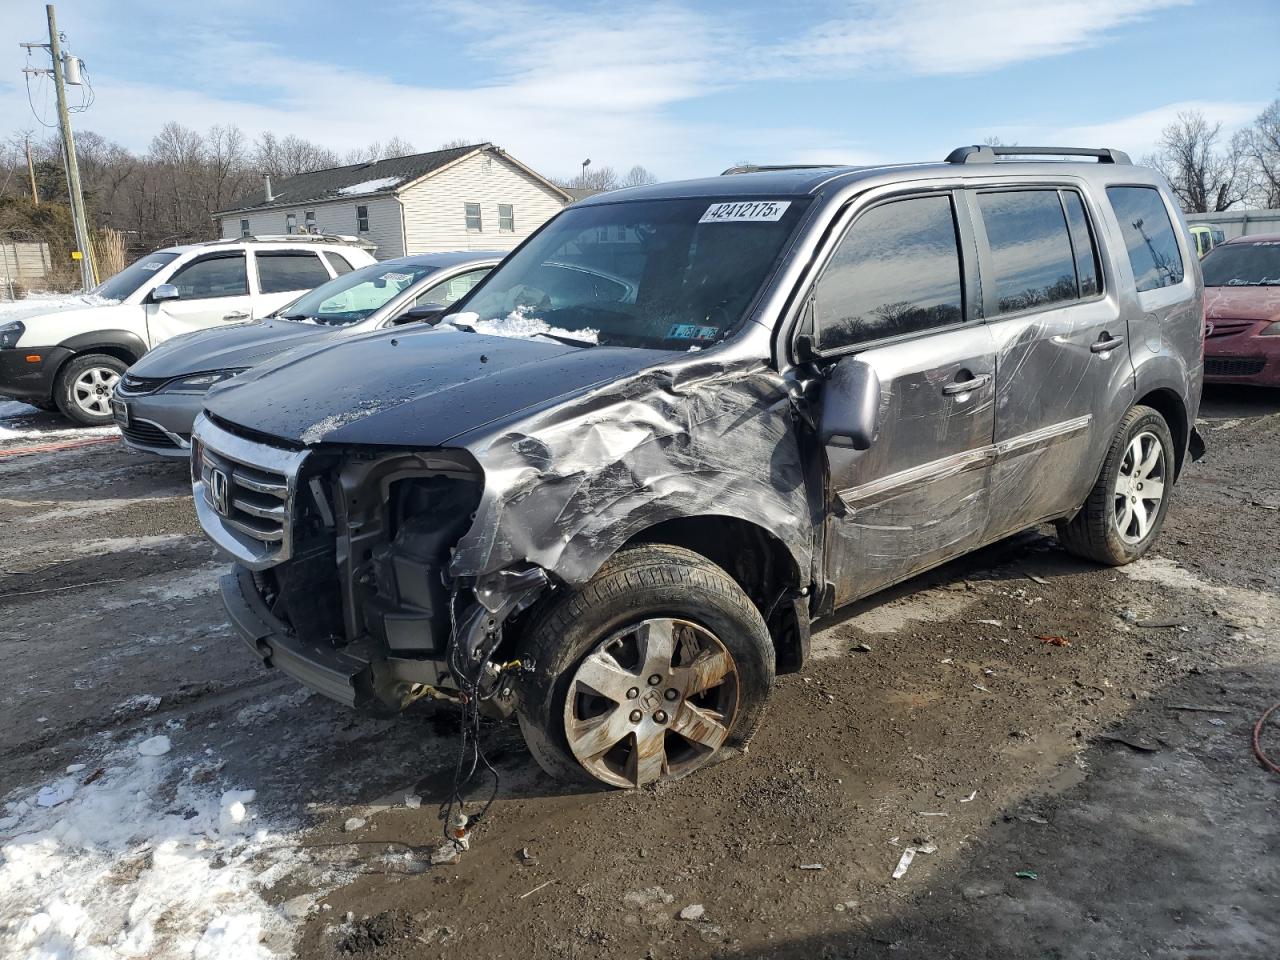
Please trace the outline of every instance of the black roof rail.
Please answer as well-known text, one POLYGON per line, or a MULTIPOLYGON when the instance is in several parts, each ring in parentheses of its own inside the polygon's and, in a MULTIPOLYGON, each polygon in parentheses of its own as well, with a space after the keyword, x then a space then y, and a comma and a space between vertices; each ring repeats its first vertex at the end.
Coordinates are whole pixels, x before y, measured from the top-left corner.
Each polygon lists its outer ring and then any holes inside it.
POLYGON ((725 170, 720 174, 723 176, 757 172, 773 172, 793 170, 828 169, 842 165, 838 164, 789 164, 767 165, 745 164, 733 166, 725 170))
POLYGON ((1109 148, 1037 147, 973 145, 955 148, 946 158, 946 162, 955 164, 992 163, 1003 157, 1045 156, 1056 157, 1093 157, 1100 163, 1123 164, 1130 164, 1131 160, 1127 154, 1121 151, 1109 148))

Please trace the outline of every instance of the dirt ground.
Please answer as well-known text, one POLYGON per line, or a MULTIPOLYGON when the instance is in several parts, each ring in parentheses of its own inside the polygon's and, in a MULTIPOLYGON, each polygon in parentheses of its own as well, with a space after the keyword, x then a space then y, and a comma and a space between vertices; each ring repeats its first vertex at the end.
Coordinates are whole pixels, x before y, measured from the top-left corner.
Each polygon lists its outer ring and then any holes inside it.
POLYGON ((780 678, 766 723, 747 754, 660 789, 632 793, 563 791, 537 770, 512 725, 487 723, 484 740, 499 775, 498 797, 458 864, 430 867, 457 752, 458 728, 450 710, 425 706, 395 720, 360 719, 262 668, 230 633, 214 587, 222 564, 198 533, 183 465, 133 455, 114 442, 10 458, 4 450, 59 439, 57 419, 34 414, 25 425, 49 433, 0 442, 0 645, 7 681, 0 690, 0 794, 43 781, 101 743, 170 729, 177 749, 223 757, 222 783, 254 785, 261 809, 295 826, 306 869, 275 880, 266 895, 292 920, 298 957, 584 957, 1273 958, 1280 952, 1280 783, 1253 760, 1248 739, 1257 716, 1280 696, 1280 392, 1210 390, 1201 413, 1210 456, 1183 474, 1161 539, 1148 557, 1126 569, 1101 569, 1069 558, 1046 531, 1030 531, 866 601, 814 635, 815 659, 803 675, 780 678), (908 847, 917 851, 903 878, 891 877, 908 847))

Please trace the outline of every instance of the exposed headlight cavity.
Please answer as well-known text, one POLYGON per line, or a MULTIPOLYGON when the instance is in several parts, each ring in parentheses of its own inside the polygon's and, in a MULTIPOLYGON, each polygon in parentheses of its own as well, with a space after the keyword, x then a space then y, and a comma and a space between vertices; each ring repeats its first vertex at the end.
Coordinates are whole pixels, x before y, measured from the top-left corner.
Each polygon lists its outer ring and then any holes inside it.
POLYGON ((25 332, 25 325, 20 321, 14 321, 7 324, 0 326, 0 349, 11 349, 16 347, 18 341, 25 332))

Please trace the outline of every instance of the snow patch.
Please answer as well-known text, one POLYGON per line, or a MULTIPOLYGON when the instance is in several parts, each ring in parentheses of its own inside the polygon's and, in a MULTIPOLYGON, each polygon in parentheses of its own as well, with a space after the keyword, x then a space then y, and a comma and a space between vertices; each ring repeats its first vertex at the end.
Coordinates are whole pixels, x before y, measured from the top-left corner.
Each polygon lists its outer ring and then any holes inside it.
POLYGON ((7 419, 17 417, 28 416, 40 413, 39 409, 23 402, 14 400, 0 400, 0 419, 7 419))
POLYGON ((115 305, 121 301, 88 294, 52 294, 32 293, 22 300, 11 302, 0 302, 0 324, 68 310, 115 305))
POLYGON ((346 196, 364 195, 382 191, 395 186, 401 182, 401 177, 391 176, 365 181, 337 189, 336 193, 346 196))
POLYGON ((365 400, 358 403, 355 408, 340 414, 327 416, 302 432, 300 439, 306 445, 312 445, 322 441, 329 435, 341 428, 369 417, 407 401, 404 399, 365 400))
POLYGON ((518 307, 505 317, 491 320, 481 320, 475 312, 468 312, 454 315, 438 325, 436 329, 466 329, 485 335, 522 339, 528 339, 543 335, 557 336, 592 344, 598 344, 598 329, 568 330, 551 326, 538 317, 531 315, 530 308, 518 307))
POLYGON ((288 956, 293 945, 289 919, 263 899, 264 873, 258 859, 265 855, 275 862, 268 874, 295 868, 304 858, 292 848, 293 837, 267 825, 254 808, 254 790, 221 790, 209 784, 195 784, 183 775, 184 759, 171 756, 139 757, 141 743, 114 749, 91 765, 96 771, 83 781, 60 779, 35 792, 29 787, 11 794, 1 821, 7 836, 0 847, 0 956, 17 960, 108 960, 127 957, 256 960, 288 956), (55 806, 41 806, 41 797, 65 794, 55 806))

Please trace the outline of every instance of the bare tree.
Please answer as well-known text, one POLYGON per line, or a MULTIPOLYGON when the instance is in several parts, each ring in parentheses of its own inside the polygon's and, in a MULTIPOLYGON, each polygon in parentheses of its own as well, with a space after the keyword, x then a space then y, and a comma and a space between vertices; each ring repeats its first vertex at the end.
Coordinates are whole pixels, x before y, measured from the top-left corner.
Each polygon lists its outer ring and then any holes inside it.
POLYGON ((1257 199, 1259 204, 1266 208, 1280 208, 1280 99, 1275 99, 1264 109, 1248 132, 1247 151, 1255 169, 1257 199))
POLYGON ((461 138, 455 138, 441 144, 437 149, 442 150, 457 149, 474 145, 487 141, 479 140, 472 140, 461 138))
POLYGON ((625 187, 631 187, 652 184, 657 182, 658 178, 642 165, 635 165, 630 169, 626 175, 621 178, 618 186, 625 187))
POLYGON ((393 137, 385 143, 377 140, 368 145, 348 151, 345 160, 347 164, 369 163, 392 158, 406 156, 416 152, 412 143, 397 136, 393 137))
POLYGON ((341 164, 340 158, 334 151, 308 140, 292 135, 277 138, 272 132, 264 132, 255 143, 254 163, 259 173, 269 175, 276 179, 284 179, 302 173, 334 167, 341 164))
POLYGON ((1198 110, 1179 113, 1176 121, 1163 129, 1159 152, 1144 161, 1163 172, 1186 213, 1220 212, 1245 199, 1251 190, 1247 146, 1249 135, 1246 131, 1237 132, 1225 145, 1220 147, 1221 123, 1210 124, 1198 110))

